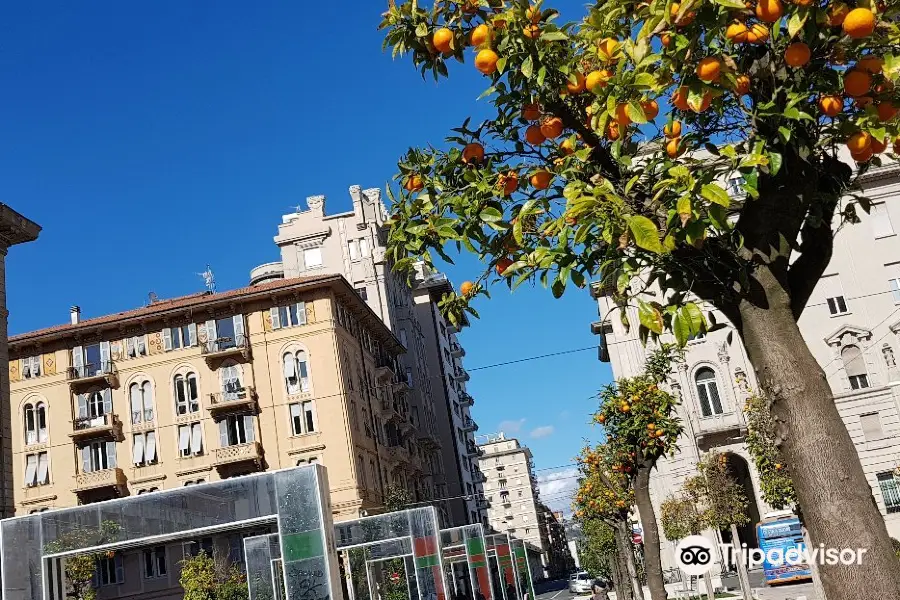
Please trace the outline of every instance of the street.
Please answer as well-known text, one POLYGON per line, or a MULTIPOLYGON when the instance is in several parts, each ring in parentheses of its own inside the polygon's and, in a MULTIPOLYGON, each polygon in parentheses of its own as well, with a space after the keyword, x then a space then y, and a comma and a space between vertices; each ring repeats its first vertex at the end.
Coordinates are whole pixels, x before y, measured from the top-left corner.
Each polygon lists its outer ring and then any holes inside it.
MULTIPOLYGON (((801 583, 799 584, 771 587, 761 587, 753 589, 754 597, 758 600, 796 600, 804 598, 808 600, 817 600, 812 583, 801 583)), ((536 600, 573 600, 577 598, 587 600, 587 595, 577 596, 568 591, 567 580, 557 580, 555 581, 543 582, 535 585, 536 600)), ((688 597, 671 590, 668 597, 674 599, 688 597)), ((717 595, 717 598, 724 598, 733 597, 737 599, 741 598, 739 592, 732 592, 733 596, 717 595)), ((649 592, 645 589, 645 598, 649 600, 649 592)), ((615 600, 615 593, 610 593, 611 600, 615 600)))

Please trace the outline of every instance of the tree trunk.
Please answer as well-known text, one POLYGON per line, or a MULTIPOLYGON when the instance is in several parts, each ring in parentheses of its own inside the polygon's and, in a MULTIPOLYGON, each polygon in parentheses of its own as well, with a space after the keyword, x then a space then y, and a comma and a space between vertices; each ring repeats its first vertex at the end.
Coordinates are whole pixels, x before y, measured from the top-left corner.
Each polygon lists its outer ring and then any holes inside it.
POLYGON ((662 570, 660 542, 656 514, 652 502, 649 489, 650 467, 642 467, 638 471, 634 484, 635 503, 641 518, 643 529, 644 555, 644 568, 650 593, 651 600, 665 600, 667 596, 662 570))
POLYGON ((900 564, 893 553, 884 520, 878 509, 851 439, 835 405, 834 398, 822 368, 814 358, 800 332, 792 312, 790 296, 767 265, 760 265, 754 272, 755 295, 752 302, 744 298, 739 305, 740 329, 748 354, 776 421, 776 442, 787 462, 813 547, 821 545, 828 549, 866 549, 860 564, 821 565, 822 584, 829 598, 844 600, 900 600, 900 564))
POLYGON ((744 558, 737 527, 734 523, 730 523, 730 527, 733 551, 733 556, 736 564, 743 600, 752 600, 751 594, 751 590, 746 562, 744 558))
POLYGON ((610 572, 613 586, 617 593, 617 597, 624 600, 625 596, 619 591, 622 588, 624 579, 621 572, 620 565, 620 554, 617 550, 610 560, 610 572))
POLYGON ((642 585, 639 579, 636 567, 632 539, 632 534, 628 523, 623 521, 616 524, 616 529, 615 529, 617 545, 624 562, 625 570, 631 585, 634 600, 644 600, 642 585))

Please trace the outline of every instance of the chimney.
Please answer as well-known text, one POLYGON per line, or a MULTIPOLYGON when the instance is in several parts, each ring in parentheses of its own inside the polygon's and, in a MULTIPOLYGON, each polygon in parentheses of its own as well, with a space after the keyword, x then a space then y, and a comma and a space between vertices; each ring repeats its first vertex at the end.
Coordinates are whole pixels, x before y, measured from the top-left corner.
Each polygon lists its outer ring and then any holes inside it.
POLYGON ((75 325, 80 322, 80 318, 81 310, 79 306, 76 305, 71 307, 70 312, 70 316, 71 324, 75 325))

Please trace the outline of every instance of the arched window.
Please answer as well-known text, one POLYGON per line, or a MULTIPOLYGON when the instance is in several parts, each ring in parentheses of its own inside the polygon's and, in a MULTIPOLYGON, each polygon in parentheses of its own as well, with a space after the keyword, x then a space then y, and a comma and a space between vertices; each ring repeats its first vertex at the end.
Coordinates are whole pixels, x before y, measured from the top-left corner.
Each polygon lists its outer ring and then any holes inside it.
POLYGON ((148 381, 132 383, 129 387, 129 394, 133 424, 138 424, 144 422, 153 422, 154 416, 151 383, 148 381))
POLYGON ((25 440, 25 444, 32 444, 37 443, 37 427, 35 407, 31 403, 24 405, 25 440))
POLYGON ((869 387, 869 383, 867 377, 867 372, 864 358, 860 349, 856 346, 851 345, 843 348, 841 355, 845 370, 848 377, 851 389, 855 390, 869 387))
POLYGON ((288 352, 283 355, 283 371, 288 395, 309 391, 310 387, 307 355, 305 351, 301 350, 295 352, 288 352))
POLYGON ((48 441, 48 428, 47 407, 44 402, 37 402, 35 409, 38 435, 37 436, 39 443, 43 443, 48 441))
POLYGON ((192 372, 176 375, 174 379, 175 396, 176 404, 176 411, 178 415, 199 412, 199 406, 198 383, 196 374, 192 372))
POLYGON ((226 400, 231 400, 238 399, 243 391, 243 387, 241 381, 241 375, 239 367, 235 364, 223 365, 220 370, 220 374, 223 392, 226 400))
POLYGON ((707 417, 718 414, 724 413, 717 385, 715 372, 711 368, 703 367, 696 372, 695 376, 695 380, 699 398, 702 416, 707 417))

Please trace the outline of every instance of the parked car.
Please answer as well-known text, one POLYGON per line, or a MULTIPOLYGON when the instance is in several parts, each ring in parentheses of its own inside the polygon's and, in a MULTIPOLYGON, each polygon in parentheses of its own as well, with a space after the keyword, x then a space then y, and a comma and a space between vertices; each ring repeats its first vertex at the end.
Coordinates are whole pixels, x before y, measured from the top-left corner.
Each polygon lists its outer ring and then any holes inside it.
POLYGON ((585 570, 571 575, 568 584, 568 588, 571 593, 578 594, 590 594, 592 591, 591 587, 593 580, 585 570))

